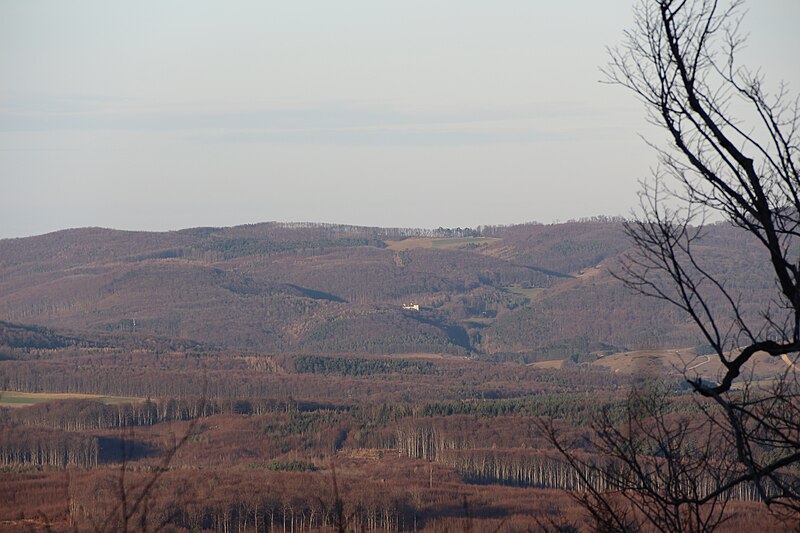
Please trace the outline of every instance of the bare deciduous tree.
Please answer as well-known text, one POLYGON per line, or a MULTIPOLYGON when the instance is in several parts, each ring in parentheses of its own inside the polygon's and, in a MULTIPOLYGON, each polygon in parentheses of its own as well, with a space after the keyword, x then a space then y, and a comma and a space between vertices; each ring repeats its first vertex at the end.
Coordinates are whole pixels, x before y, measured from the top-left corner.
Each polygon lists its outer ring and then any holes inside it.
MULTIPOLYGON (((737 56, 745 41, 740 30, 742 1, 694 0, 641 0, 635 9, 635 24, 620 47, 610 50, 611 61, 604 72, 608 82, 628 88, 645 104, 649 120, 669 135, 666 144, 650 143, 660 157, 653 177, 643 186, 641 215, 624 226, 634 245, 616 276, 636 291, 676 305, 696 325, 723 370, 713 381, 686 374, 709 424, 713 424, 720 448, 729 449, 733 462, 712 489, 693 494, 672 494, 665 486, 650 495, 672 502, 699 506, 716 503, 736 486, 751 484, 765 504, 788 513, 800 513, 800 400, 796 365, 800 344, 800 118, 798 98, 792 98, 786 85, 780 84, 775 92, 768 92, 763 74, 737 64, 737 56), (775 281, 770 305, 755 311, 747 300, 700 252, 708 221, 732 226, 762 251, 764 272, 775 281), (759 358, 784 358, 786 370, 769 383, 748 380, 748 371, 759 358)), ((636 476, 635 485, 647 491, 647 472, 638 470, 642 450, 608 420, 600 420, 595 432, 602 449, 626 465, 626 475, 636 476)), ((660 426, 670 442, 641 428, 635 433, 662 453, 670 453, 671 442, 693 428, 667 425, 650 416, 656 428, 660 426)), ((584 498, 591 511, 606 514, 619 530, 630 526, 627 516, 616 515, 607 494, 599 491, 584 498)), ((654 509, 638 508, 648 519, 654 509)), ((699 457, 710 464, 720 458, 699 457)))
POLYGON ((603 409, 592 425, 592 440, 587 454, 577 454, 573 447, 566 444, 551 421, 542 421, 539 426, 580 478, 582 487, 572 495, 589 511, 597 530, 606 531, 629 531, 652 530, 664 532, 687 532, 710 531, 731 517, 726 511, 730 499, 737 496, 731 483, 737 476, 737 465, 733 448, 720 434, 725 430, 712 419, 684 411, 676 411, 670 400, 671 389, 665 385, 651 384, 645 387, 631 391, 621 413, 612 405, 603 409))

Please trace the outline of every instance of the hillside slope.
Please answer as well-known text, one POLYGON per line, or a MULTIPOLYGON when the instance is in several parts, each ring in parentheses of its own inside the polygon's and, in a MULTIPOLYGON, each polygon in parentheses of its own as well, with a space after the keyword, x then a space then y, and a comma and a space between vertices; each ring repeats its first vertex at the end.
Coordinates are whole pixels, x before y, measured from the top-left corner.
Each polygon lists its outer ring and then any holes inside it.
MULTIPOLYGON (((531 360, 567 357, 588 352, 698 344, 699 338, 681 314, 659 302, 634 295, 608 274, 628 248, 620 222, 603 220, 552 225, 531 224, 488 228, 477 230, 404 230, 316 224, 261 224, 224 228, 198 228, 162 233, 134 232, 86 228, 21 239, 0 240, 0 320, 16 324, 44 326, 82 338, 114 337, 129 344, 153 343, 155 339, 174 339, 213 349, 267 353, 288 352, 391 353, 431 352, 531 360), (420 310, 402 309, 405 304, 417 304, 420 310)), ((700 251, 704 260, 747 298, 754 311, 762 305, 771 283, 763 272, 757 246, 722 224, 711 228, 700 251)))

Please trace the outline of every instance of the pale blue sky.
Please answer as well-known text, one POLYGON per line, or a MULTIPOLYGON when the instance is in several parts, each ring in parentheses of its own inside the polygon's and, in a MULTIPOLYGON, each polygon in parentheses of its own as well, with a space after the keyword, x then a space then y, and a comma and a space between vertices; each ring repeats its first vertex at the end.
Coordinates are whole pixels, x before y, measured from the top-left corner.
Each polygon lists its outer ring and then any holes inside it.
MULTIPOLYGON (((631 21, 630 0, 512 1, 253 1, 249 2, 169 1, 149 2, 0 0, 0 238, 30 235, 69 227, 90 226, 156 230, 269 221, 322 221, 372 225, 432 227, 561 220, 598 214, 627 214, 636 203, 637 181, 646 175, 655 158, 637 135, 657 135, 644 124, 642 107, 622 89, 598 83, 607 45, 617 44, 631 21)), ((784 77, 800 89, 796 54, 800 47, 800 2, 793 0, 751 0, 744 26, 751 36, 744 60, 763 67, 772 82, 784 77)))

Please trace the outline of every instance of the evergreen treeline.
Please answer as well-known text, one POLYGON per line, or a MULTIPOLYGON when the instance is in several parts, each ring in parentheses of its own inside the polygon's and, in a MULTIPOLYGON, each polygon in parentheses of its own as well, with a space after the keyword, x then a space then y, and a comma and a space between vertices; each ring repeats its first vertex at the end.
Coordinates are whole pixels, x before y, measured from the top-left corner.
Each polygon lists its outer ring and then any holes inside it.
POLYGON ((397 359, 338 358, 308 355, 294 357, 293 362, 295 371, 301 373, 324 374, 334 374, 356 376, 365 376, 377 374, 395 373, 414 374, 436 374, 436 367, 430 361, 417 361, 397 359))

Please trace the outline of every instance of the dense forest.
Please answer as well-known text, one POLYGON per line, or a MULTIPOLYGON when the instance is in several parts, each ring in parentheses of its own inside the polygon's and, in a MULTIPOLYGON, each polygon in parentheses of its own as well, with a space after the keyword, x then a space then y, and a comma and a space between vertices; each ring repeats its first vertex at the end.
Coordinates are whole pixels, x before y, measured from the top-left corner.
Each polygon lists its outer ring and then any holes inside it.
MULTIPOLYGON (((62 348, 7 348, 11 357, 0 364, 1 401, 13 402, 15 394, 39 392, 38 401, 0 409, 0 497, 9 504, 0 513, 0 530, 16 531, 21 527, 61 530, 116 530, 121 527, 118 505, 122 489, 130 499, 157 475, 156 487, 147 497, 147 508, 132 518, 154 530, 163 525, 173 531, 326 531, 343 521, 351 531, 528 531, 554 523, 586 528, 589 522, 565 491, 581 490, 583 481, 554 453, 538 425, 542 417, 554 421, 578 442, 585 457, 592 457, 593 445, 580 437, 601 410, 621 422, 625 419, 625 393, 632 386, 650 381, 650 377, 581 362, 555 369, 515 362, 489 362, 457 356, 444 357, 204 354, 70 345, 62 348), (48 398, 54 392, 74 393, 74 398, 48 398)), ((729 512, 737 524, 768 523, 777 531, 791 526, 756 506, 759 495, 744 484, 730 495, 729 512)), ((696 417, 699 408, 676 375, 665 384, 672 389, 671 413, 696 417)), ((776 369, 764 365, 753 370, 767 375, 776 369)))

